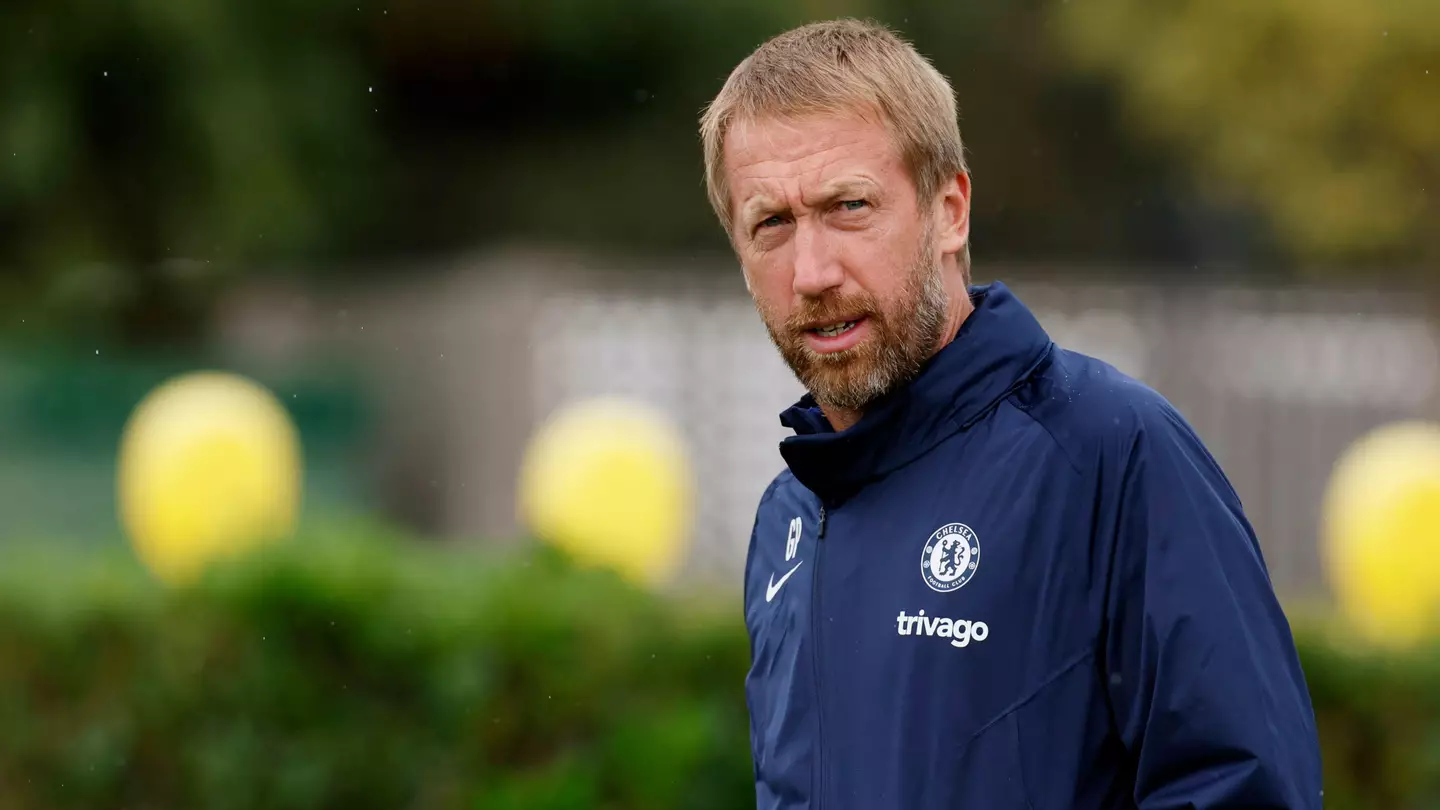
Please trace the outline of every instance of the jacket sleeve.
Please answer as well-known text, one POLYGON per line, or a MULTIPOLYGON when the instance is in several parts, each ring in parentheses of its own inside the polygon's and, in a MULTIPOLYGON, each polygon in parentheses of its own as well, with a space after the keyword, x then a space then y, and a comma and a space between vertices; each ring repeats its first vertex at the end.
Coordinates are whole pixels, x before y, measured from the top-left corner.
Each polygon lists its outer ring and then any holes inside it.
POLYGON ((1320 755, 1313 710, 1289 625, 1274 593, 1256 538, 1228 481, 1191 429, 1173 409, 1162 407, 1144 417, 1125 464, 1112 553, 1104 663, 1116 725, 1136 764, 1135 801, 1140 810, 1307 809, 1322 807, 1320 755))

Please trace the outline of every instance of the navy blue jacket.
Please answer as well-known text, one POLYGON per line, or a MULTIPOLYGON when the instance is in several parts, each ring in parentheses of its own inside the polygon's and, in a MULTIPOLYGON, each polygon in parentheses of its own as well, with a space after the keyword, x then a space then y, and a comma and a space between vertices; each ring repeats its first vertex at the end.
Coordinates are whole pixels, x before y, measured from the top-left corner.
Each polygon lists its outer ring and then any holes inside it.
POLYGON ((1104 363, 1056 346, 1013 293, 1000 283, 971 290, 978 309, 914 382, 881 400, 852 429, 836 434, 808 396, 781 416, 794 433, 780 447, 787 466, 761 498, 745 566, 745 612, 753 659, 746 683, 759 808, 846 810, 1016 810, 1321 808, 1321 765, 1313 711, 1291 634, 1238 496, 1192 429, 1162 396, 1104 363))

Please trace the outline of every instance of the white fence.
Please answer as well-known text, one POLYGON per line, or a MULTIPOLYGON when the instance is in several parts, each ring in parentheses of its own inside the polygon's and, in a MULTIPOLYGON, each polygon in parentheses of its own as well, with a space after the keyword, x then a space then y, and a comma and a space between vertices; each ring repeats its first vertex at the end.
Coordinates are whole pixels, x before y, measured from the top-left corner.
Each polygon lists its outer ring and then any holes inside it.
MULTIPOLYGON (((514 476, 525 440, 538 422, 567 401, 595 395, 636 396, 670 413, 688 438, 701 488, 688 575, 736 587, 757 498, 782 464, 776 446, 786 433, 776 418, 802 391, 774 351, 733 268, 699 267, 692 260, 610 270, 552 256, 512 256, 460 265, 453 274, 406 289, 344 296, 345 329, 324 333, 258 298, 236 309, 230 323, 232 340, 254 346, 264 337, 279 354, 296 351, 295 340, 356 342, 383 372, 376 383, 390 394, 393 458, 404 458, 416 500, 411 510, 439 530, 464 535, 514 533, 514 476)), ((1230 475, 1261 537, 1278 588, 1288 595, 1318 595, 1323 588, 1316 545, 1321 497, 1335 458, 1360 433, 1390 420, 1430 414, 1440 389, 1440 335, 1412 300, 1370 292, 1184 284, 1116 284, 1072 275, 999 272, 1061 345, 1101 357, 1159 389, 1190 419, 1230 475)))

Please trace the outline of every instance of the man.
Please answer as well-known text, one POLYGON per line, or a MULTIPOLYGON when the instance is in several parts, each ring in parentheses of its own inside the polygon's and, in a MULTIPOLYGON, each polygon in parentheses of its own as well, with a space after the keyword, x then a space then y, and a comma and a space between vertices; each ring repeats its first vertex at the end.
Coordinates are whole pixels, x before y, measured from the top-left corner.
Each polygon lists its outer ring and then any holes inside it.
POLYGON ((969 287, 970 186, 949 83, 907 44, 877 25, 842 21, 805 26, 769 41, 739 65, 705 113, 701 126, 709 191, 770 337, 810 393, 780 417, 795 433, 780 448, 787 466, 761 497, 746 564, 745 613, 754 659, 746 682, 760 808, 1045 810, 1321 807, 1321 772, 1314 716, 1294 645, 1251 528, 1226 478, 1183 418, 1159 395, 1100 361, 1057 347, 1006 286, 969 287))

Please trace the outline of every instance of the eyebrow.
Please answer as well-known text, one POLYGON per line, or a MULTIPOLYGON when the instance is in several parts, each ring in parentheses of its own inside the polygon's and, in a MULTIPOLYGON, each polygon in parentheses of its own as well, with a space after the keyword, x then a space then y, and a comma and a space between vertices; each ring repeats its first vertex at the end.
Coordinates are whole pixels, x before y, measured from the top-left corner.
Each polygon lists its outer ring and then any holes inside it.
MULTIPOLYGON (((859 177, 847 177, 827 183, 816 196, 816 207, 825 207, 839 200, 873 195, 879 191, 879 185, 867 178, 859 177)), ((767 217, 788 212, 788 207, 780 204, 765 193, 748 199, 741 209, 742 222, 753 222, 755 218, 763 214, 767 217)))

